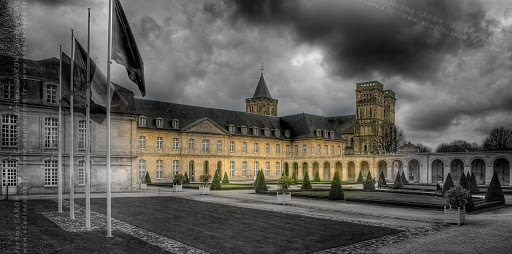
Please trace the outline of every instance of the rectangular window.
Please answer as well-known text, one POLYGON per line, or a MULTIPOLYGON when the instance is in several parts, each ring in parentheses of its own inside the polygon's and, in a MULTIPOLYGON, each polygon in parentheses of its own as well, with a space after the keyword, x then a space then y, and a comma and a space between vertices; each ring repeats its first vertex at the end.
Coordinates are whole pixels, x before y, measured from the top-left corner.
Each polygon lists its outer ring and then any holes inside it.
POLYGON ((139 179, 143 179, 145 177, 146 169, 146 160, 140 159, 139 162, 139 179))
POLYGON ((79 139, 78 146, 79 149, 86 149, 86 132, 87 134, 86 120, 80 120, 78 124, 79 139))
POLYGON ((46 102, 49 103, 55 104, 57 102, 56 97, 57 99, 57 86, 55 85, 47 85, 46 88, 46 102))
POLYGON ((163 139, 163 137, 157 137, 157 149, 160 150, 162 149, 163 139))
POLYGON ((270 162, 266 162, 265 167, 265 176, 268 176, 266 177, 270 176, 270 162))
POLYGON ((139 143, 139 148, 141 149, 145 149, 145 136, 140 136, 139 143))
POLYGON ((328 153, 328 145, 325 145, 324 148, 324 153, 327 157, 328 153))
POLYGON ((256 160, 254 163, 254 176, 256 177, 258 173, 259 165, 259 164, 256 160))
POLYGON ((161 179, 162 178, 163 166, 163 160, 157 160, 156 163, 156 177, 157 179, 161 179))
POLYGON ((173 138, 173 150, 178 150, 179 144, 179 139, 177 138, 173 138))
POLYGON ((266 153, 268 154, 270 151, 270 147, 269 143, 266 143, 266 153))
POLYGON ((2 161, 3 177, 2 176, 3 181, 2 186, 17 186, 17 161, 15 160, 4 160, 2 161))
POLYGON ((331 156, 334 156, 334 146, 331 146, 331 156))
POLYGON ((247 143, 245 142, 243 142, 243 148, 242 146, 243 153, 246 153, 247 151, 247 143))
POLYGON ((189 139, 189 151, 194 151, 194 139, 189 139))
POLYGON ((210 152, 209 147, 209 141, 208 139, 204 139, 202 145, 202 152, 204 153, 208 153, 210 152))
POLYGON ((45 118, 45 148, 57 148, 58 144, 57 140, 58 134, 58 119, 52 118, 45 118))
POLYGON ((254 153, 258 153, 258 143, 254 143, 254 153))
POLYGON ((8 100, 14 100, 15 98, 15 84, 4 83, 3 86, 3 99, 8 100))
POLYGON ((157 118, 156 120, 156 124, 158 128, 162 128, 163 126, 163 119, 161 118, 157 118))
POLYGON ((139 117, 138 121, 138 125, 141 126, 146 126, 146 118, 142 116, 140 117, 139 117))
POLYGON ((57 160, 46 160, 45 163, 45 180, 44 185, 47 186, 57 186, 57 160))
POLYGON ((321 147, 320 143, 317 147, 317 152, 320 156, 321 152, 321 147))
POLYGON ((223 141, 219 140, 217 142, 217 152, 220 152, 218 153, 222 152, 222 142, 223 141))
POLYGON ((288 145, 286 145, 286 155, 290 155, 290 146, 288 145))
POLYGON ((85 185, 86 181, 85 180, 85 161, 79 161, 78 166, 78 184, 81 185, 85 185))
POLYGON ((298 145, 295 145, 294 148, 294 154, 297 155, 298 155, 299 151, 299 149, 298 145))
POLYGON ((235 169, 235 163, 234 161, 230 161, 230 178, 233 178, 234 177, 235 169))
POLYGON ((179 170, 179 160, 173 160, 173 176, 177 174, 178 174, 179 170))
POLYGON ((306 154, 307 152, 307 148, 306 144, 303 144, 303 154, 306 154))
POLYGON ((17 121, 18 119, 16 115, 2 115, 1 129, 2 133, 2 146, 17 146, 18 144, 18 130, 17 121))
POLYGON ((276 176, 280 176, 280 162, 276 162, 276 176))
POLYGON ((245 177, 247 176, 247 162, 245 161, 243 161, 242 166, 242 176, 245 177))
POLYGON ((234 146, 234 141, 230 141, 230 152, 234 152, 235 148, 234 150, 235 144, 234 146))
POLYGON ((280 145, 278 144, 276 144, 276 154, 280 154, 280 145))

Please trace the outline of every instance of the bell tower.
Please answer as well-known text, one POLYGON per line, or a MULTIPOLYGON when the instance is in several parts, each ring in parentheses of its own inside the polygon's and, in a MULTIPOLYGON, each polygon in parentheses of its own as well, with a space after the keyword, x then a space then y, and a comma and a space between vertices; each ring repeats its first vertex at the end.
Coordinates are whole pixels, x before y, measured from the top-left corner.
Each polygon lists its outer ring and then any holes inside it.
MULTIPOLYGON (((377 136, 382 135, 382 125, 386 116, 385 107, 385 95, 383 91, 383 84, 377 81, 369 81, 371 82, 356 83, 356 117, 354 129, 354 151, 357 153, 367 154, 378 150, 378 148, 375 140, 377 136)), ((393 124, 394 122, 394 106, 393 108, 393 124)), ((387 117, 391 119, 389 112, 388 113, 387 117)), ((393 94, 393 100, 394 98, 394 92, 393 94)))
POLYGON ((273 116, 277 116, 277 108, 278 100, 271 97, 270 93, 267 86, 263 76, 263 72, 264 68, 262 63, 261 71, 261 75, 255 91, 253 97, 246 99, 246 112, 273 116))

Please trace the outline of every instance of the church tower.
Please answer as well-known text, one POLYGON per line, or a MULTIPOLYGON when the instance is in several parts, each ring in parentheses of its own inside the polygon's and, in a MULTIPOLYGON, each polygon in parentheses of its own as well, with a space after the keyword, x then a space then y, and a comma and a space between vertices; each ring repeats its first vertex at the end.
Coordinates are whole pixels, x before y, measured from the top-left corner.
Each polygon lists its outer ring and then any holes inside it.
POLYGON ((264 79, 263 74, 263 64, 261 70, 261 75, 255 91, 253 97, 246 99, 246 112, 251 113, 261 114, 273 116, 277 116, 277 108, 278 100, 272 98, 269 91, 264 79))

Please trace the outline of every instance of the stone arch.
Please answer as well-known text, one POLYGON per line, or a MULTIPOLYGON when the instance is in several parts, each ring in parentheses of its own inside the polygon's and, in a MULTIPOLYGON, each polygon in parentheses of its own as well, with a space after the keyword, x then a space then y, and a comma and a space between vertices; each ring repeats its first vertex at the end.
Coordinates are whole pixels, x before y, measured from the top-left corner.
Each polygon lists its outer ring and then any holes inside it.
POLYGON ((203 163, 203 174, 209 174, 209 164, 208 160, 205 160, 203 163))
POLYGON ((439 181, 443 182, 444 180, 444 163, 443 161, 439 159, 434 159, 431 164, 432 172, 432 183, 436 183, 439 181))
POLYGON ((356 179, 355 167, 355 163, 353 161, 349 161, 348 164, 347 169, 348 167, 347 175, 347 179, 351 181, 355 181, 356 179))
POLYGON ((497 172, 499 180, 502 186, 506 186, 510 185, 510 163, 507 159, 500 157, 495 160, 493 164, 493 170, 497 172))
POLYGON ((324 162, 323 173, 323 178, 325 181, 329 181, 330 179, 330 163, 328 162, 324 162))
POLYGON ((418 160, 416 159, 411 159, 408 163, 408 180, 411 182, 415 183, 419 183, 420 181, 420 164, 418 160))
POLYGON ((360 170, 362 173, 364 179, 365 177, 365 180, 367 176, 369 171, 369 163, 366 161, 362 161, 360 165, 360 170))
POLYGON ((342 176, 342 170, 343 168, 342 163, 338 161, 338 162, 335 163, 335 172, 338 172, 341 180, 342 178, 343 180, 342 176))
POLYGON ((378 163, 378 175, 374 177, 377 177, 375 178, 380 179, 381 171, 384 175, 384 178, 387 178, 387 165, 388 163, 384 160, 380 160, 378 163))
MULTIPOLYGON (((302 167, 302 176, 304 179, 306 172, 308 172, 308 164, 307 162, 303 162, 302 167)), ((310 178, 311 181, 311 176, 309 176, 310 178)))
POLYGON ((313 162, 313 176, 312 174, 311 179, 312 181, 315 177, 317 173, 317 171, 320 175, 319 170, 319 163, 317 162, 313 162))
POLYGON ((293 170, 292 175, 293 177, 293 172, 295 173, 297 177, 299 176, 298 171, 299 167, 297 162, 293 162, 293 170))
POLYGON ((486 163, 483 159, 480 158, 476 158, 471 161, 471 173, 474 174, 477 184, 485 184, 486 163))
POLYGON ((392 163, 392 182, 393 180, 393 183, 396 178, 397 174, 401 174, 402 171, 403 173, 403 162, 400 160, 394 160, 392 163))
POLYGON ((193 160, 189 161, 189 173, 188 171, 189 180, 190 182, 194 182, 195 180, 195 164, 193 160))
POLYGON ((462 174, 464 173, 464 162, 461 160, 463 159, 456 158, 450 161, 450 172, 452 179, 454 183, 458 183, 462 174))

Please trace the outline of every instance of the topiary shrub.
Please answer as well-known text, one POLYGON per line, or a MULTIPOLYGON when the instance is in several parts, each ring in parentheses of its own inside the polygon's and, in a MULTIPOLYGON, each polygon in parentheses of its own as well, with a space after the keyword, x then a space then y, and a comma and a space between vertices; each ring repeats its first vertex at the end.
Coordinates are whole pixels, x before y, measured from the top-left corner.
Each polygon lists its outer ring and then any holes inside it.
POLYGON ((277 184, 278 186, 278 192, 283 192, 281 193, 286 194, 288 191, 291 185, 293 185, 293 183, 294 181, 292 177, 286 176, 281 176, 277 184))
POLYGON ((486 202, 500 201, 505 204, 505 200, 504 196, 498 176, 496 171, 494 171, 493 176, 486 193, 485 198, 486 202))
POLYGON ((473 173, 472 173, 469 180, 470 186, 470 192, 473 194, 479 194, 480 192, 478 185, 476 181, 476 179, 473 173))
POLYGON ((399 172, 396 176, 393 186, 394 189, 398 189, 403 187, 404 186, 401 180, 401 177, 399 172))
POLYGON ((173 184, 177 184, 180 185, 185 182, 186 179, 184 175, 180 174, 176 174, 174 177, 173 182, 173 184))
POLYGON ((361 183, 363 183, 364 178, 363 180, 362 170, 361 172, 360 170, 359 175, 356 182, 361 183))
POLYGON ((379 177, 379 181, 381 181, 382 185, 383 186, 387 186, 386 178, 385 177, 383 171, 381 171, 381 173, 379 177))
POLYGON ((468 179, 467 179, 465 174, 461 174, 461 176, 459 180, 459 185, 463 188, 467 190, 470 190, 469 183, 468 179))
POLYGON ((149 173, 150 172, 146 172, 145 178, 144 181, 146 184, 150 184, 151 183, 151 179, 149 173))
POLYGON ((266 193, 268 190, 268 188, 266 184, 264 175, 263 170, 259 170, 257 176, 257 178, 255 184, 255 192, 258 193, 266 193))
POLYGON ((183 183, 190 183, 190 180, 189 180, 187 172, 186 171, 184 175, 185 177, 185 182, 183 183))
POLYGON ((467 211, 471 211, 474 210, 474 201, 471 194, 470 193, 470 185, 468 179, 467 179, 465 174, 463 173, 460 178, 459 183, 459 184, 463 189, 467 190, 469 194, 468 193, 467 199, 467 203, 465 206, 467 211))
POLYGON ((402 183, 404 184, 408 184, 409 183, 407 179, 406 178, 404 171, 402 171, 401 178, 402 183))
POLYGON ((469 170, 466 175, 466 177, 469 183, 471 176, 469 170))
POLYGON ((297 184, 298 183, 298 179, 297 175, 296 170, 294 170, 292 176, 292 178, 294 182, 294 184, 297 184))
POLYGON ((443 185, 442 194, 444 194, 453 187, 455 186, 454 184, 450 173, 448 173, 447 177, 443 185))
POLYGON ((319 171, 317 171, 314 178, 314 182, 320 182, 321 180, 320 181, 319 171))
POLYGON ((372 176, 370 170, 367 175, 366 179, 363 183, 363 189, 374 190, 375 190, 375 184, 372 176))
POLYGON ((340 177, 339 172, 336 172, 332 181, 331 186, 331 190, 330 188, 328 199, 331 200, 343 200, 345 199, 343 190, 342 189, 341 181, 340 177))
POLYGON ((201 174, 199 178, 203 185, 203 187, 206 187, 207 184, 210 179, 212 178, 211 175, 207 174, 201 174))
POLYGON ((305 174, 301 188, 302 189, 312 189, 312 187, 309 176, 308 171, 306 171, 305 174))
POLYGON ((459 185, 457 185, 449 190, 444 194, 447 199, 448 204, 450 205, 450 209, 454 209, 455 210, 458 208, 462 208, 467 205, 467 200, 470 194, 468 190, 465 189, 459 185))
POLYGON ((222 184, 229 184, 229 180, 228 177, 227 172, 225 172, 222 182, 222 184))
POLYGON ((220 178, 219 170, 216 170, 216 171, 213 178, 211 185, 211 190, 219 190, 221 189, 221 185, 220 178))

